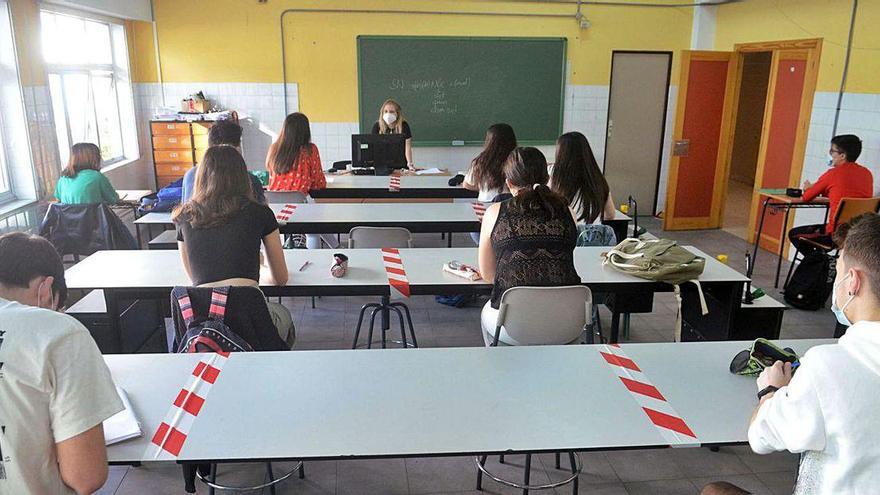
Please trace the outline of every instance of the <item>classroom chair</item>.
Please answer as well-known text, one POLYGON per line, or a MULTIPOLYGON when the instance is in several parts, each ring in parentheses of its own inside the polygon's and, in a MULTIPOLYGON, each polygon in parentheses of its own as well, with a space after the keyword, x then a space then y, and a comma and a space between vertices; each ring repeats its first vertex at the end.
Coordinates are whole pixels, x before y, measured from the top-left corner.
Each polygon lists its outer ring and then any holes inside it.
MULTIPOLYGON (((264 294, 257 287, 241 286, 226 287, 227 295, 225 310, 220 318, 226 326, 249 344, 256 351, 275 351, 292 349, 295 339, 293 334, 287 343, 280 338, 270 315, 264 294)), ((212 298, 215 287, 175 287, 171 294, 172 317, 174 325, 172 329, 173 335, 169 335, 169 353, 181 352, 182 340, 188 329, 189 321, 201 321, 206 319, 213 304, 212 298), (184 317, 180 306, 179 295, 188 295, 193 315, 191 320, 184 317)), ((279 478, 275 478, 271 462, 265 464, 268 481, 257 486, 241 487, 225 486, 217 483, 217 463, 181 463, 186 493, 196 493, 195 482, 196 477, 209 487, 208 493, 213 495, 216 490, 247 491, 269 489, 271 494, 275 494, 275 485, 296 473, 304 479, 304 468, 301 460, 292 470, 279 478)))
POLYGON ((86 204, 76 205, 51 203, 40 226, 39 235, 51 242, 62 258, 69 254, 73 256, 74 261, 78 262, 80 256, 88 256, 99 250, 124 249, 139 249, 130 231, 107 204, 86 204))
MULTIPOLYGON (((876 213, 880 212, 880 196, 868 198, 842 198, 835 215, 835 225, 839 226, 849 222, 856 217, 862 214, 869 213, 876 213)), ((827 255, 837 249, 833 242, 829 243, 823 243, 806 236, 798 236, 798 240, 805 245, 819 252, 827 255)), ((784 282, 783 289, 787 288, 795 265, 803 260, 805 253, 796 247, 795 255, 790 265, 784 282)))
MULTIPOLYGON (((592 308, 592 295, 589 287, 577 285, 554 287, 516 287, 506 290, 501 297, 494 333, 492 337, 483 329, 483 337, 487 347, 508 346, 500 338, 502 327, 509 337, 521 345, 547 345, 570 344, 578 342, 585 333, 587 342, 593 343, 593 331, 591 322, 592 308)), ((526 454, 523 480, 522 484, 503 479, 484 468, 489 456, 485 455, 475 458, 477 469, 477 490, 482 491, 482 474, 504 485, 523 490, 524 495, 528 494, 529 490, 549 490, 572 482, 573 494, 578 494, 578 476, 582 469, 577 453, 568 452, 570 462, 571 476, 561 481, 542 485, 530 485, 531 452, 526 454)), ((560 453, 555 453, 555 467, 560 470, 560 453)), ((504 456, 500 455, 500 462, 504 464, 504 456)))
MULTIPOLYGON (((352 349, 356 349, 366 309, 371 309, 367 348, 371 348, 375 319, 377 314, 382 316, 383 325, 381 339, 381 348, 387 348, 387 338, 386 333, 390 324, 390 311, 394 311, 398 315, 401 333, 402 341, 391 341, 406 347, 418 347, 410 312, 407 305, 401 302, 391 302, 385 295, 379 303, 370 303, 363 305, 360 311, 357 325, 353 341, 352 349), (407 343, 406 330, 403 318, 404 313, 408 324, 412 343, 407 343)), ((368 227, 358 226, 349 231, 349 249, 384 248, 412 248, 412 235, 408 229, 397 227, 368 227)))

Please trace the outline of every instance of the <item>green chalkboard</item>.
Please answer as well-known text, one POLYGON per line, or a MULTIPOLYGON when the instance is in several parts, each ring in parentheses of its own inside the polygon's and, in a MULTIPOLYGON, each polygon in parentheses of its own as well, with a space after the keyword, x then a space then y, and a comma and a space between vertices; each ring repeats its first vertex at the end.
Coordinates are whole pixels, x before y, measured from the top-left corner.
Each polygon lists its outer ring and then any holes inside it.
POLYGON ((359 118, 361 132, 368 133, 378 118, 379 108, 384 100, 394 97, 402 106, 404 115, 411 126, 414 144, 426 146, 476 145, 482 144, 488 126, 499 121, 512 125, 521 145, 553 144, 561 132, 564 99, 566 40, 561 38, 419 37, 397 36, 358 36, 359 118))

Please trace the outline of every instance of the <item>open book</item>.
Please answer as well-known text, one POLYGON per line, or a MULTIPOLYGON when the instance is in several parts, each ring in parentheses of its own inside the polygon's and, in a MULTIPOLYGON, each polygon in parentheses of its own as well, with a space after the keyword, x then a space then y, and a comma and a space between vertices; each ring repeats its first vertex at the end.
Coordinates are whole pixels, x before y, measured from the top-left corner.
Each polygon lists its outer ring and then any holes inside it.
POLYGON ((124 405, 124 410, 121 411, 103 422, 105 445, 110 445, 124 441, 129 439, 143 436, 143 432, 139 423, 135 415, 130 401, 124 389, 117 386, 116 389, 118 394, 124 405))

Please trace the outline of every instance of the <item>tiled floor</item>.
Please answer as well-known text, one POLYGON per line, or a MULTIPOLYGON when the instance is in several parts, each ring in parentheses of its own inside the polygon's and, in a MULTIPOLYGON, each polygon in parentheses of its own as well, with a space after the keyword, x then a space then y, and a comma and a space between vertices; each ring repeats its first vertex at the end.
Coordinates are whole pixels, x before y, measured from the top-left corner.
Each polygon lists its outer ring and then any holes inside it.
MULTIPOLYGON (((718 453, 703 449, 642 450, 581 453, 584 469, 580 477, 580 494, 695 494, 707 482, 715 480, 731 481, 757 494, 791 494, 798 457, 784 453, 762 456, 752 454, 747 446, 723 447, 718 453)), ((305 494, 475 494, 476 471, 471 458, 443 458, 327 461, 306 463, 306 480, 291 478, 278 486, 278 493, 305 494)), ((297 350, 350 348, 359 307, 371 298, 320 298, 313 310, 307 298, 285 299, 293 314, 297 330, 297 350)), ((480 303, 461 309, 439 305, 430 297, 414 297, 410 302, 420 346, 428 347, 483 346, 479 322, 480 303)), ((100 494, 134 494, 184 493, 179 465, 159 463, 135 467, 112 467, 110 479, 100 494)), ((641 222, 650 232, 699 247, 711 255, 728 254, 731 266, 742 271, 743 255, 749 247, 743 240, 723 231, 661 232, 658 220, 646 219, 641 222)), ((671 294, 657 294, 653 314, 633 315, 631 341, 671 341, 675 306, 671 294)), ((830 311, 809 312, 788 310, 783 321, 783 338, 831 337, 834 327, 834 318, 830 311)), ((220 479, 228 483, 256 484, 263 479, 263 466, 237 464, 220 467, 220 479)), ((540 456, 533 462, 532 482, 561 479, 566 472, 554 469, 552 456, 540 456)), ((759 256, 754 278, 757 286, 771 288, 775 259, 763 251, 759 256)), ((522 476, 523 456, 509 456, 504 466, 493 460, 489 468, 516 479, 522 476)), ((435 235, 418 235, 417 246, 442 246, 445 242, 435 235)), ((484 481, 484 493, 519 493, 490 481, 484 481)), ((456 236, 456 245, 470 245, 467 236, 456 236)), ((782 300, 777 290, 767 289, 768 294, 782 300)), ((603 310, 602 317, 607 326, 610 315, 603 310)), ((275 473, 280 473, 287 464, 276 465, 275 473)), ((563 487, 558 493, 570 493, 571 487, 563 487)), ((198 493, 207 493, 203 486, 198 486, 198 493)))

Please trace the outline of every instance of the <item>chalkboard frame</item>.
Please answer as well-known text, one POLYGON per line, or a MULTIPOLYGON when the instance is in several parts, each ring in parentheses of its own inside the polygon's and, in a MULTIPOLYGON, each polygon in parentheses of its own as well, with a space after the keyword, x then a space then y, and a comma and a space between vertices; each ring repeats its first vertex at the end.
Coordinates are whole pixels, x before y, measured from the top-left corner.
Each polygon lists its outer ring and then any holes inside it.
MULTIPOLYGON (((451 36, 359 35, 356 37, 358 84, 358 121, 361 133, 369 133, 371 129, 362 127, 363 118, 368 112, 375 113, 375 108, 367 109, 362 93, 363 83, 361 40, 421 40, 466 41, 470 40, 489 41, 561 41, 562 58, 560 84, 560 103, 556 133, 557 137, 562 134, 564 116, 567 67, 567 37, 514 37, 492 36, 451 36)), ((453 142, 449 140, 439 141, 426 141, 417 139, 418 131, 416 131, 411 143, 415 147, 446 147, 479 146, 484 145, 484 139, 453 142)), ((540 140, 518 139, 518 144, 528 146, 556 145, 556 140, 540 140)))

